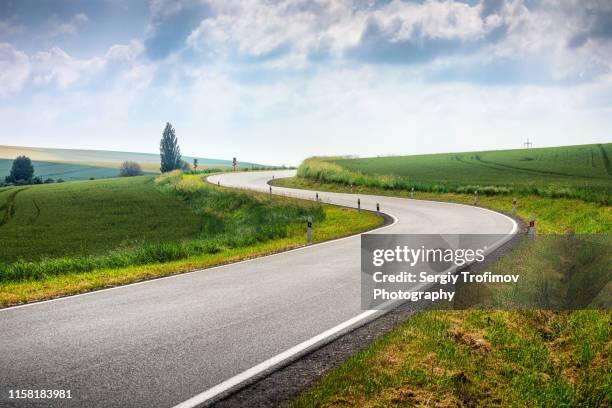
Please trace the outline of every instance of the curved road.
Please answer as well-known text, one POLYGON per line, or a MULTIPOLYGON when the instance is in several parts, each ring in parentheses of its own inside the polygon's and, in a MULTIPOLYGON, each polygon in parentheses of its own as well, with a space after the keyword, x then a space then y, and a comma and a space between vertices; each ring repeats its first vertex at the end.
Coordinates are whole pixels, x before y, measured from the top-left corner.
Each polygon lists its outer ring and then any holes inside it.
MULTIPOLYGON (((0 310, 0 406, 38 406, 31 401, 8 400, 8 389, 70 389, 74 399, 46 401, 39 406, 139 407, 193 406, 219 394, 251 376, 273 368, 276 364, 372 318, 378 313, 360 310, 360 237, 354 236, 262 258, 116 288, 39 303, 0 310)), ((376 232, 393 233, 473 233, 511 234, 516 232, 516 223, 506 216, 477 207, 425 201, 361 195, 362 208, 373 209, 378 201, 382 210, 395 218, 395 223, 376 232)), ((292 176, 294 171, 226 173, 210 177, 209 181, 227 186, 268 191, 268 179, 292 176)), ((356 207, 356 195, 336 193, 319 193, 324 202, 356 207)), ((315 192, 274 187, 273 193, 313 199, 315 192)))

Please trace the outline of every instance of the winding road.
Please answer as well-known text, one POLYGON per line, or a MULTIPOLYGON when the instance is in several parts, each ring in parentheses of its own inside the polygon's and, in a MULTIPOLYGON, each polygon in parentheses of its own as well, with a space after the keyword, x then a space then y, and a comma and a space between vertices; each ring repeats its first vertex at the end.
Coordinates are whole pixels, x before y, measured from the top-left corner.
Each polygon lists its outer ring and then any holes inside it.
MULTIPOLYGON (((0 310, 0 406, 188 407, 212 400, 243 381, 271 370, 277 365, 376 317, 381 312, 360 310, 360 236, 353 236, 261 258, 86 294, 0 310), (72 400, 47 400, 37 404, 30 400, 8 400, 8 389, 71 389, 72 400)), ((361 208, 374 209, 379 202, 382 211, 393 217, 394 223, 376 231, 380 233, 473 233, 512 234, 517 231, 516 223, 504 215, 478 207, 426 201, 361 195, 361 208)), ((269 179, 294 176, 294 170, 221 174, 209 177, 210 183, 269 192, 269 179)), ((318 193, 324 202, 354 207, 358 204, 355 195, 338 193, 318 193)), ((309 199, 315 199, 315 192, 273 187, 273 193, 309 199)))

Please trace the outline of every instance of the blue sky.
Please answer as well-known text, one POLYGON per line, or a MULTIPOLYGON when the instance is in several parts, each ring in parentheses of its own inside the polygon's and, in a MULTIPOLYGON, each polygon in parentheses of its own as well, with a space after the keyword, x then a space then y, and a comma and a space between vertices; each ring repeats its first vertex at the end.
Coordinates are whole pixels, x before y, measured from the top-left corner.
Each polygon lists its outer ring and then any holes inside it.
POLYGON ((82 1, 2 0, 0 10, 0 144, 155 152, 166 120, 174 124, 184 154, 278 164, 296 164, 309 155, 358 155, 365 156, 477 150, 520 147, 527 137, 537 146, 612 142, 612 1, 486 0, 461 1, 305 0, 286 1, 220 0, 82 1))

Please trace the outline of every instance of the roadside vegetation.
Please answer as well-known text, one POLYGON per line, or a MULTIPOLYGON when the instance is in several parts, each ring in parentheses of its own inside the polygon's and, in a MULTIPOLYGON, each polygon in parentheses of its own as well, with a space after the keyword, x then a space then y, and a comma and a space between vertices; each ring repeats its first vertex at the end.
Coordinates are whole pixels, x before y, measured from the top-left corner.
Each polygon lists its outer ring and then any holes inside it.
MULTIPOLYGON (((292 407, 335 406, 381 407, 386 406, 572 406, 596 407, 612 405, 612 312, 601 310, 552 311, 548 310, 479 310, 479 299, 467 290, 461 298, 470 301, 473 309, 452 311, 433 310, 421 312, 392 330, 317 381, 288 405, 292 407)), ((607 159, 612 144, 564 148, 365 159, 338 159, 316 158, 305 161, 298 171, 299 178, 275 180, 274 185, 317 190, 410 197, 412 187, 417 198, 474 205, 473 190, 479 189, 479 205, 511 214, 513 196, 518 198, 516 215, 526 220, 535 213, 538 234, 557 234, 531 243, 525 242, 490 268, 499 272, 518 271, 534 285, 543 284, 539 278, 545 273, 563 294, 564 309, 610 305, 610 235, 612 231, 612 210, 609 205, 612 182, 607 159), (596 281, 583 282, 586 275, 597 277, 596 281), (601 234, 590 237, 573 234, 601 234), (531 156, 535 160, 520 160, 531 156)), ((502 292, 495 294, 505 296, 513 291, 502 292)))
POLYGON ((313 241, 318 242, 364 231, 380 225, 383 219, 375 214, 288 198, 239 191, 211 185, 203 180, 206 169, 201 172, 169 172, 158 177, 144 176, 32 186, 9 187, 0 190, 0 281, 0 305, 4 306, 65 295, 172 274, 276 252, 305 245, 305 221, 308 216, 314 217, 313 241))

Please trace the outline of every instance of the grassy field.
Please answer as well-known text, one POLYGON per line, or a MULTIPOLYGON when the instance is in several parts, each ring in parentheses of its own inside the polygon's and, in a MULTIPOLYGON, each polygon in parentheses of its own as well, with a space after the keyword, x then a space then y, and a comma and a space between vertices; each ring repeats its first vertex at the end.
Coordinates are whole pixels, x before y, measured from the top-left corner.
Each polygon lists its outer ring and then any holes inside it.
MULTIPOLYGON (((460 311, 429 311, 418 313, 317 381, 288 405, 292 407, 343 406, 377 407, 406 406, 540 406, 544 407, 571 406, 595 407, 612 405, 612 312, 599 310, 555 311, 545 310, 508 311, 464 310, 460 311)), ((529 184, 532 178, 522 178, 523 170, 513 169, 525 151, 479 153, 480 161, 467 152, 473 170, 461 173, 460 168, 469 165, 444 154, 416 165, 413 159, 420 161, 426 156, 348 160, 317 159, 306 161, 298 172, 306 177, 276 180, 273 184, 306 189, 410 197, 408 185, 393 184, 409 175, 419 174, 428 181, 416 187, 416 198, 472 204, 474 196, 462 187, 479 188, 491 186, 489 193, 479 196, 479 205, 507 212, 512 211, 511 192, 518 196, 517 215, 525 219, 535 213, 539 233, 562 234, 535 241, 540 247, 550 241, 546 258, 541 256, 542 248, 520 246, 491 268, 503 271, 520 269, 522 276, 535 278, 544 271, 558 275, 557 281, 566 287, 586 273, 597 271, 596 276, 603 279, 596 289, 608 295, 589 299, 595 304, 610 304, 610 234, 612 230, 612 210, 603 194, 610 189, 610 180, 601 170, 610 167, 601 153, 599 170, 589 173, 588 166, 575 162, 581 150, 583 159, 592 155, 591 169, 598 167, 596 146, 568 148, 566 156, 560 154, 565 148, 557 149, 557 158, 566 163, 544 165, 544 154, 539 166, 530 159, 520 165, 542 174, 537 185, 529 184), (594 252, 588 244, 583 250, 559 244, 573 233, 601 233, 608 246, 590 263, 584 261, 584 253, 592 257, 594 252), (560 194, 558 188, 573 189, 590 194, 560 194), (493 175, 500 163, 505 165, 505 174, 496 179, 493 175), (429 188, 445 182, 455 188, 429 188), (501 190, 496 180, 504 183, 509 192, 501 190), (580 182, 588 186, 580 191, 580 182), (539 262, 525 262, 536 258, 539 262)), ((554 149, 547 149, 547 158, 554 157, 554 149)), ((570 307, 577 299, 568 297, 570 307)), ((594 287, 589 283, 585 287, 588 291, 594 287)), ((609 151, 610 144, 601 147, 609 151)))
MULTIPOLYGON (((118 177, 119 175, 119 166, 110 164, 99 163, 85 164, 62 162, 55 162, 39 161, 33 160, 32 163, 35 169, 35 176, 40 176, 45 180, 49 178, 56 180, 61 179, 65 181, 96 179, 118 177)), ((4 180, 4 177, 9 175, 13 160, 11 159, 0 159, 0 180, 4 180)), ((145 169, 145 174, 153 174, 157 172, 151 169, 145 169)))
POLYGON ((173 173, 154 178, 149 176, 6 188, 0 190, 0 263, 0 305, 4 306, 76 293, 216 265, 305 245, 304 223, 307 216, 313 216, 318 226, 313 235, 313 241, 317 242, 364 231, 380 225, 383 219, 374 214, 287 198, 241 192, 206 184, 200 175, 173 173))
MULTIPOLYGON (((34 160, 52 162, 76 162, 79 164, 84 164, 99 165, 103 167, 118 167, 120 163, 127 160, 137 162, 146 169, 150 170, 148 165, 154 165, 157 172, 159 171, 159 165, 160 157, 158 153, 145 153, 74 149, 64 149, 0 145, 0 158, 7 159, 13 159, 19 155, 25 155, 34 160)), ((198 158, 200 166, 231 166, 231 158, 225 160, 205 158, 198 158)), ((248 162, 239 161, 238 165, 244 168, 248 168, 252 166, 260 167, 260 165, 248 162)), ((184 160, 191 163, 194 157, 190 156, 183 156, 184 160)))
MULTIPOLYGON (((160 154, 91 150, 61 149, 12 146, 0 146, 0 181, 3 181, 5 176, 9 175, 13 159, 20 155, 25 155, 32 159, 35 170, 35 175, 46 179, 50 177, 56 180, 61 178, 65 181, 118 177, 120 164, 127 160, 139 163, 144 173, 150 175, 159 174, 160 168, 160 154)), ((232 160, 226 160, 203 158, 198 158, 199 168, 231 168, 232 160)), ((242 169, 258 169, 268 167, 253 163, 238 161, 238 167, 242 169)), ((194 157, 184 155, 183 160, 191 164, 194 157)))
POLYGON ((351 159, 347 158, 310 158, 300 166, 298 176, 312 180, 395 190, 409 190, 413 188, 417 191, 427 192, 472 193, 477 189, 481 195, 513 194, 552 197, 577 198, 587 201, 609 204, 612 193, 612 143, 604 144, 529 149, 404 156, 351 159))

